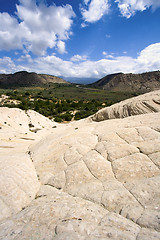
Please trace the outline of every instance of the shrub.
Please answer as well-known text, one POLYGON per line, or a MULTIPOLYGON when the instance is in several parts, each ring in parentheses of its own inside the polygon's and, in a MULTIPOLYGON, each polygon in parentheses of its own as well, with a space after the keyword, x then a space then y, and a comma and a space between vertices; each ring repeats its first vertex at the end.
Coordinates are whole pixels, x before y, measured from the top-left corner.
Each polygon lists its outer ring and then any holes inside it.
POLYGON ((55 117, 54 120, 56 122, 62 122, 62 119, 59 117, 55 117))
POLYGON ((62 118, 66 121, 71 121, 73 116, 73 115, 68 112, 66 112, 66 113, 62 115, 62 118))

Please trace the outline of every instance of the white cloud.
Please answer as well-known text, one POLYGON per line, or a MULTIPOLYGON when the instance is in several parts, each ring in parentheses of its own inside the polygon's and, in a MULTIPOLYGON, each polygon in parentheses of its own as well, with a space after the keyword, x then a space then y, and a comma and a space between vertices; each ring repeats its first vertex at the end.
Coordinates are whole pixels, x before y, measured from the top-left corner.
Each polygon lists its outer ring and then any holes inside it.
POLYGON ((14 62, 13 62, 11 58, 7 57, 2 57, 4 58, 0 58, 0 73, 4 73, 15 72, 16 70, 16 66, 14 62))
POLYGON ((61 54, 66 53, 65 46, 65 45, 64 41, 60 41, 62 40, 58 41, 57 46, 58 52, 61 54))
POLYGON ((70 31, 73 21, 72 19, 75 15, 70 5, 60 6, 52 5, 48 7, 44 4, 40 4, 37 6, 34 0, 20 0, 20 4, 16 5, 17 11, 17 18, 9 15, 8 13, 0 13, 0 50, 22 49, 23 48, 28 50, 26 51, 30 51, 37 55, 45 55, 47 48, 52 48, 58 45, 58 49, 62 52, 65 48, 63 41, 67 40, 72 33, 70 31))
POLYGON ((103 55, 107 55, 107 52, 103 51, 102 53, 103 55))
POLYGON ((115 0, 115 2, 117 2, 121 13, 124 17, 129 18, 135 14, 137 10, 138 11, 143 11, 150 7, 154 10, 159 7, 160 7, 160 1, 158 0, 131 0, 133 1, 127 0, 115 0))
POLYGON ((160 43, 156 43, 149 46, 141 51, 141 52, 137 58, 133 58, 128 56, 122 56, 102 59, 98 61, 92 61, 86 60, 82 62, 73 62, 73 59, 69 61, 64 61, 61 59, 54 56, 40 57, 42 58, 37 59, 36 65, 34 69, 39 69, 39 72, 47 72, 54 75, 62 75, 68 77, 95 77, 100 78, 108 74, 118 72, 130 73, 130 72, 134 73, 138 73, 148 71, 156 70, 160 69, 160 43))
POLYGON ((85 6, 80 8, 82 15, 82 16, 85 22, 87 22, 91 23, 95 22, 99 20, 103 17, 103 15, 107 14, 109 10, 109 5, 108 0, 95 0, 87 1, 89 0, 84 0, 85 6))
POLYGON ((84 21, 82 24, 81 22, 81 27, 84 28, 88 26, 88 23, 87 25, 84 21))
POLYGON ((84 0, 84 3, 87 5, 88 4, 90 0, 84 0))
POLYGON ((42 57, 37 58, 34 63, 36 64, 32 65, 32 69, 37 69, 38 72, 43 73, 47 73, 52 74, 58 76, 62 76, 60 75, 67 76, 65 75, 69 76, 71 75, 71 76, 75 74, 75 72, 76 71, 72 70, 73 65, 72 62, 68 61, 65 61, 60 58, 57 57, 53 55, 52 56, 48 56, 42 57))
POLYGON ((33 62, 33 60, 29 54, 25 54, 27 55, 22 55, 21 57, 17 59, 18 62, 27 61, 31 63, 33 62))
POLYGON ((106 53, 108 52, 103 51, 102 54, 107 58, 113 59, 115 57, 113 55, 106 53))
POLYGON ((72 58, 70 60, 73 62, 78 62, 87 60, 87 56, 81 56, 77 54, 77 55, 72 56, 72 58))
POLYGON ((98 61, 91 61, 87 60, 76 62, 76 58, 80 60, 81 56, 77 55, 73 56, 75 59, 71 57, 70 61, 65 61, 60 58, 56 57, 55 55, 38 57, 32 61, 32 63, 29 62, 22 66, 20 65, 16 65, 10 58, 0 59, 0 66, 1 72, 12 72, 21 70, 34 71, 41 73, 45 73, 60 76, 70 77, 87 78, 100 78, 108 74, 119 72, 130 73, 139 73, 143 72, 150 71, 160 70, 160 43, 150 45, 141 51, 137 58, 133 58, 128 56, 111 57, 107 57, 107 53, 104 51, 105 58, 98 61))
POLYGON ((12 17, 7 13, 0 13, 0 50, 5 50, 18 49, 22 49, 23 47, 22 40, 23 42, 23 35, 24 29, 22 25, 18 23, 17 19, 13 17, 12 17))
POLYGON ((160 70, 160 43, 158 43, 150 45, 143 50, 142 50, 137 59, 137 63, 139 67, 142 66, 144 72, 145 71, 150 71, 150 69, 160 70))
MULTIPOLYGON (((82 16, 85 22, 92 23, 97 21, 101 19, 105 14, 109 13, 110 5, 110 1, 108 0, 83 0, 84 4, 80 9, 81 11, 82 16)), ((124 17, 129 18, 135 14, 137 10, 138 11, 143 11, 147 9, 148 8, 152 7, 152 10, 154 10, 159 7, 160 7, 160 0, 115 0, 115 1, 118 5, 118 7, 121 13, 124 17)), ((88 26, 84 23, 82 23, 82 27, 88 26)), ((108 36, 110 35, 106 35, 106 37, 108 36)))

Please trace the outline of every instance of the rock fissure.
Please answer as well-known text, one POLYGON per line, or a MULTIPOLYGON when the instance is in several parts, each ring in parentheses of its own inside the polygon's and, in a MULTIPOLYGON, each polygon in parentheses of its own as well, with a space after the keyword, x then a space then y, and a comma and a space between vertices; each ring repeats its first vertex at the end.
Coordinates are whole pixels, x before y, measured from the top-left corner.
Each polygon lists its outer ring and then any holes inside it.
MULTIPOLYGON (((147 156, 154 165, 159 169, 160 169, 160 166, 154 162, 151 158, 150 156, 149 158, 149 153, 147 156)), ((153 153, 159 153, 159 151, 155 152, 153 153)))
POLYGON ((64 188, 65 189, 67 181, 66 171, 64 170, 65 179, 64 188))
POLYGON ((65 153, 63 156, 63 160, 66 164, 68 167, 69 165, 66 160, 65 157, 65 153))
POLYGON ((144 207, 143 205, 137 198, 130 190, 126 188, 125 184, 122 183, 125 188, 134 198, 140 205, 143 209, 145 209, 145 205, 144 207))
POLYGON ((145 140, 145 138, 141 135, 139 131, 139 127, 137 127, 135 128, 138 134, 138 136, 142 138, 144 142, 145 140))
POLYGON ((125 144, 130 144, 127 140, 123 139, 117 131, 116 134, 116 135, 125 142, 127 143, 125 144))
POLYGON ((27 153, 30 159, 33 164, 34 169, 38 180, 40 184, 40 179, 35 166, 34 163, 33 152, 31 152, 30 147, 31 149, 31 144, 28 148, 28 149, 27 153))
MULTIPOLYGON (((123 187, 128 191, 126 192, 130 192, 128 193, 132 195, 132 196, 140 206, 144 209, 145 208, 142 204, 130 190, 126 188, 125 183, 119 181, 113 169, 112 163, 111 161, 112 170, 115 178, 118 182, 122 183, 123 187)), ((129 220, 134 221, 132 219, 129 220)), ((123 208, 122 207, 122 209, 123 209, 123 208)), ((121 212, 122 212, 122 211, 121 210, 121 212)))
POLYGON ((100 181, 93 173, 87 165, 85 161, 83 160, 82 160, 90 173, 93 177, 99 181, 100 181))
POLYGON ((32 155, 32 153, 29 149, 31 148, 29 146, 27 153, 28 154, 31 161, 34 162, 32 155))

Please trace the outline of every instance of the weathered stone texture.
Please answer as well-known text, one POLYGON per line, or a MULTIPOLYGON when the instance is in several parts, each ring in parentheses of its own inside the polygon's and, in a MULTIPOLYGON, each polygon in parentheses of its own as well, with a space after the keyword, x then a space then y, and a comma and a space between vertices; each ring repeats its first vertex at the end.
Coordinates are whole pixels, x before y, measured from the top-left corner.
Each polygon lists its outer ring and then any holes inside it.
POLYGON ((26 239, 49 240, 53 239, 58 240, 70 239, 91 240, 117 239, 130 240, 160 240, 160 133, 159 129, 160 123, 160 113, 152 113, 120 119, 109 120, 97 123, 87 119, 67 124, 57 124, 57 128, 52 128, 54 123, 42 117, 31 112, 29 121, 27 114, 20 110, 15 110, 16 116, 11 120, 14 110, 1 108, 2 117, 0 121, 0 195, 0 239, 7 240, 19 240, 26 239), (30 131, 27 123, 20 127, 19 122, 32 121, 33 116, 35 124, 44 125, 37 133, 30 131), (36 123, 36 116, 40 119, 36 123), (6 124, 8 118, 10 122, 6 124))

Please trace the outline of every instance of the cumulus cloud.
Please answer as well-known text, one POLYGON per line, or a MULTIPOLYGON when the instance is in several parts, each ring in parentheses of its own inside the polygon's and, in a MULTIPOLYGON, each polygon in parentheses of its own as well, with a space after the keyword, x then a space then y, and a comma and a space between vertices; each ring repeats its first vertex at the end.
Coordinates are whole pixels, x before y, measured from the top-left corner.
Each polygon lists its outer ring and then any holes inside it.
MULTIPOLYGON (((83 0, 84 4, 80 9, 81 11, 82 16, 85 22, 92 23, 97 21, 101 19, 105 14, 109 13, 109 10, 112 5, 108 3, 112 2, 109 0, 83 0)), ((159 7, 160 7, 160 1, 158 0, 115 0, 115 1, 118 5, 118 7, 121 13, 124 17, 129 18, 135 14, 137 10, 138 11, 143 11, 147 9, 148 8, 152 7, 152 10, 154 10, 159 7)), ((82 27, 88 26, 86 24, 86 23, 82 23, 82 27)))
POLYGON ((129 18, 135 14, 137 10, 138 11, 143 11, 150 7, 154 10, 159 7, 160 7, 160 1, 154 0, 132 0, 134 1, 126 0, 116 0, 114 1, 118 3, 118 6, 122 15, 127 18, 129 18))
POLYGON ((102 53, 106 58, 110 58, 113 59, 115 57, 111 54, 106 53, 108 52, 103 51, 102 53))
POLYGON ((61 53, 65 52, 65 46, 64 41, 68 39, 71 33, 70 30, 73 22, 73 18, 75 15, 70 5, 61 6, 51 5, 48 7, 40 1, 37 6, 36 1, 32 0, 20 0, 18 5, 16 5, 17 10, 16 13, 17 17, 11 16, 7 13, 0 13, 0 23, 1 21, 0 30, 0 50, 23 49, 27 49, 28 53, 30 51, 37 55, 44 55, 47 49, 55 47, 57 44, 58 49, 61 53))
POLYGON ((0 13, 0 50, 5 50, 18 49, 22 49, 23 47, 22 40, 23 42, 23 31, 25 30, 21 24, 19 24, 16 18, 12 17, 7 13, 0 13))
POLYGON ((16 69, 16 65, 15 64, 10 57, 2 57, 4 58, 0 58, 0 73, 5 73, 14 72, 16 69))
POLYGON ((58 52, 61 54, 66 53, 65 46, 65 45, 64 41, 60 41, 62 40, 58 41, 57 46, 58 52))
POLYGON ((70 61, 65 61, 58 57, 54 55, 37 57, 32 63, 28 61, 28 63, 24 64, 23 63, 23 67, 15 64, 12 60, 8 58, 4 59, 0 59, 0 67, 1 71, 6 72, 14 72, 16 68, 16 70, 20 70, 35 71, 39 73, 46 73, 59 76, 71 77, 86 78, 100 78, 108 74, 119 72, 130 73, 143 73, 141 72, 160 70, 160 43, 156 43, 149 46, 142 50, 137 57, 138 58, 133 58, 128 56, 108 57, 106 52, 104 52, 105 58, 98 61, 91 61, 87 60, 81 61, 82 60, 81 56, 77 55, 73 56, 75 58, 71 58, 70 61), (81 59, 79 62, 78 59, 81 59))
POLYGON ((77 55, 72 56, 72 58, 70 59, 72 62, 76 62, 85 61, 87 58, 87 56, 81 56, 77 54, 77 55))
POLYGON ((37 69, 38 72, 40 72, 52 74, 58 76, 71 76, 75 74, 75 72, 73 69, 72 71, 73 63, 69 61, 65 61, 60 58, 53 55, 49 56, 39 57, 34 61, 34 65, 32 65, 33 70, 34 69, 37 69))
POLYGON ((160 43, 158 43, 150 45, 143 50, 142 50, 137 59, 137 63, 139 67, 142 66, 143 70, 146 71, 150 71, 150 69, 160 70, 160 43))
POLYGON ((80 62, 74 62, 73 59, 69 61, 64 61, 56 56, 52 56, 42 57, 37 60, 36 66, 40 72, 46 71, 47 72, 54 75, 62 75, 66 77, 91 77, 96 78, 94 77, 100 78, 108 74, 117 72, 132 73, 139 73, 147 71, 158 70, 160 69, 160 43, 150 45, 141 51, 137 58, 133 58, 128 56, 123 56, 108 58, 102 59, 98 61, 91 61, 87 60, 80 62))
POLYGON ((33 60, 30 55, 26 53, 25 55, 21 55, 20 58, 17 59, 18 63, 19 62, 27 61, 31 63, 33 62, 33 60))
POLYGON ((95 22, 99 20, 107 13, 108 13, 109 9, 109 1, 107 0, 94 0, 88 1, 90 0, 84 0, 84 4, 83 8, 81 5, 80 11, 81 9, 82 16, 85 22, 87 22, 91 23, 95 22))

